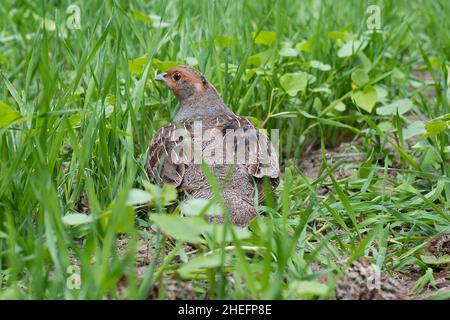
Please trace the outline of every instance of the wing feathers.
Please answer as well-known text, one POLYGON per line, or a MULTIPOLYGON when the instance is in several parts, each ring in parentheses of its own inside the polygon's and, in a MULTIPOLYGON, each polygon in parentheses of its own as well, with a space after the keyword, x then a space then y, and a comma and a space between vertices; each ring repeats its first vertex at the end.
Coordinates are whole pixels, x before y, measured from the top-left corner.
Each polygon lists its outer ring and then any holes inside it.
MULTIPOLYGON (((220 130, 223 134, 224 141, 227 140, 228 130, 232 128, 234 137, 232 141, 235 156, 239 156, 238 152, 245 152, 245 164, 247 168, 247 172, 255 178, 262 178, 266 176, 270 178, 274 181, 278 181, 280 174, 277 151, 273 144, 265 134, 254 126, 247 118, 235 116, 226 116, 222 117, 202 119, 203 130, 214 128, 220 130), (243 150, 238 148, 240 143, 236 141, 246 141, 240 147, 244 146, 243 150)), ((147 167, 151 179, 158 184, 169 183, 177 187, 181 185, 186 169, 186 164, 175 162, 171 159, 173 147, 177 146, 177 142, 174 136, 177 125, 174 123, 169 123, 157 132, 154 137, 149 150, 149 156, 147 167)), ((190 133, 192 138, 193 120, 180 123, 180 127, 190 133)))

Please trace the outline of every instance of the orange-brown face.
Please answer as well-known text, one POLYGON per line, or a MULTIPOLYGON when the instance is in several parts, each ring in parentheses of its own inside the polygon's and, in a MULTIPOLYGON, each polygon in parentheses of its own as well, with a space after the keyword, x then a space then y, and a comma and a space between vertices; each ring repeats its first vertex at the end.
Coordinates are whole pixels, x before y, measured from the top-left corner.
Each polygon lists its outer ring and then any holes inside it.
POLYGON ((162 81, 172 90, 179 100, 182 100, 190 97, 190 96, 204 92, 208 85, 208 83, 201 73, 194 69, 188 67, 180 66, 170 68, 167 72, 160 74, 155 77, 155 80, 162 81))

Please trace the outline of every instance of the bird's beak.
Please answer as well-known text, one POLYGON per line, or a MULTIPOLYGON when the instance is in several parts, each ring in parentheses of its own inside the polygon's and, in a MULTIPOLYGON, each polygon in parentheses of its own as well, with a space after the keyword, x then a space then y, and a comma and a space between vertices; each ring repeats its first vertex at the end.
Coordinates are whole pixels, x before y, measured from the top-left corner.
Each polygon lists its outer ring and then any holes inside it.
POLYGON ((164 79, 167 74, 166 72, 159 74, 153 79, 156 81, 164 81, 164 79))

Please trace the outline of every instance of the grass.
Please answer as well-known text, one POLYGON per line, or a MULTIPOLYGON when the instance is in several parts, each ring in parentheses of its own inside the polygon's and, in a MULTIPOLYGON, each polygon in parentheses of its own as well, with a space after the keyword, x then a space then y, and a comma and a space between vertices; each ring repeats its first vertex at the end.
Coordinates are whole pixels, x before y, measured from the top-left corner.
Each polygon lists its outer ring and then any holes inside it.
POLYGON ((352 260, 364 255, 384 271, 417 280, 414 292, 419 293, 434 279, 421 255, 429 238, 450 231, 449 90, 450 23, 445 14, 450 11, 448 1, 374 1, 381 9, 381 32, 370 32, 366 26, 368 1, 133 1, 78 1, 81 29, 67 29, 69 1, 6 1, 0 6, 0 186, 0 299, 133 299, 183 297, 187 291, 192 298, 334 299, 334 286, 352 260), (250 117, 254 123, 267 129, 279 128, 283 174, 280 186, 265 205, 258 207, 259 215, 246 233, 227 224, 211 228, 196 217, 181 218, 171 189, 149 185, 144 165, 152 134, 176 115, 177 103, 172 94, 151 80, 157 72, 178 63, 195 65, 215 84, 226 102, 237 114, 250 117), (319 149, 318 176, 311 178, 298 166, 311 149, 319 149), (329 161, 327 152, 347 141, 353 142, 344 153, 329 161), (348 161, 348 154, 359 154, 358 161, 348 161))

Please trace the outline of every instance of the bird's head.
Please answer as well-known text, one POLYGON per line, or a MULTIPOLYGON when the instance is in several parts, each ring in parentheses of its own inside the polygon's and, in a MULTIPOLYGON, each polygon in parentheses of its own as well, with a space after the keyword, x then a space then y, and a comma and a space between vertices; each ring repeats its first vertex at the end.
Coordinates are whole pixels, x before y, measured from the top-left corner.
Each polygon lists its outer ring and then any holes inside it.
POLYGON ((178 66, 170 69, 163 73, 159 74, 155 77, 155 80, 164 82, 173 92, 176 96, 181 102, 188 99, 202 96, 206 93, 212 91, 216 92, 215 88, 212 86, 200 72, 192 68, 184 66, 178 66))

